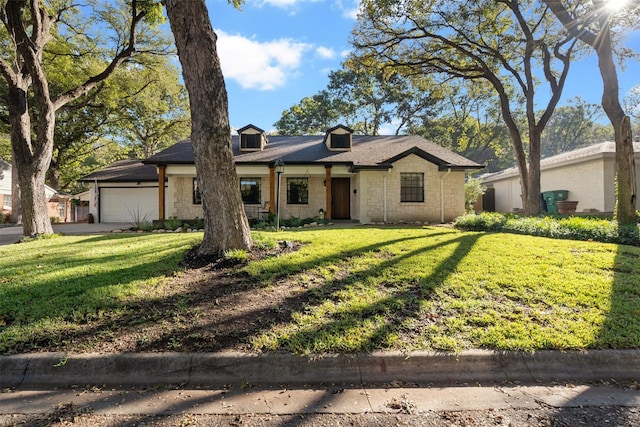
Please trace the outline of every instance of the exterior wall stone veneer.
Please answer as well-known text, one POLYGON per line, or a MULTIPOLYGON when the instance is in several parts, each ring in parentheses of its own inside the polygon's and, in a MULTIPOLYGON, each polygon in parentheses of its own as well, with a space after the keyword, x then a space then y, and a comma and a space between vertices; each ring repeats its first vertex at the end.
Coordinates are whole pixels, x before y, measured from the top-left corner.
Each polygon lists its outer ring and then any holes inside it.
POLYGON ((444 217, 445 223, 451 221, 464 213, 464 172, 458 171, 453 171, 447 175, 447 171, 439 171, 437 165, 426 161, 415 155, 410 155, 395 162, 392 169, 388 171, 360 171, 361 192, 360 199, 361 210, 360 221, 364 223, 379 222, 385 222, 385 178, 386 180, 386 222, 414 222, 419 221, 433 223, 440 223, 441 217, 440 188, 440 179, 444 176, 444 217), (424 173, 424 202, 401 202, 400 181, 401 173, 424 173))

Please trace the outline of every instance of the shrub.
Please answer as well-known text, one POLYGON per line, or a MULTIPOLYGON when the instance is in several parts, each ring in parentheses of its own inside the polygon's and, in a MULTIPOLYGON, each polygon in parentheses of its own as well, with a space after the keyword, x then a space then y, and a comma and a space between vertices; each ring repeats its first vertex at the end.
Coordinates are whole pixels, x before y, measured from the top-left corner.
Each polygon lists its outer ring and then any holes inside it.
POLYGON ((199 229, 204 229, 204 220, 197 217, 196 217, 193 222, 193 228, 196 229, 201 230, 199 229))
POLYGON ((472 212, 474 203, 478 200, 478 198, 485 194, 486 190, 482 185, 482 181, 481 179, 468 176, 468 177, 465 183, 465 207, 468 212, 472 212))
POLYGON ((164 219, 164 224, 163 224, 165 229, 173 231, 177 229, 183 225, 183 222, 176 217, 172 216, 165 220, 164 219))
POLYGON ((455 220, 454 225, 455 227, 463 230, 476 231, 482 231, 501 230, 507 219, 504 215, 497 213, 487 212, 483 212, 479 214, 468 214, 460 217, 455 220))
POLYGON ((538 236, 561 239, 587 240, 640 246, 640 225, 630 225, 618 226, 616 221, 600 218, 571 216, 567 217, 542 216, 536 217, 520 217, 515 215, 484 212, 480 214, 470 214, 457 218, 454 224, 456 228, 473 231, 499 231, 538 236))

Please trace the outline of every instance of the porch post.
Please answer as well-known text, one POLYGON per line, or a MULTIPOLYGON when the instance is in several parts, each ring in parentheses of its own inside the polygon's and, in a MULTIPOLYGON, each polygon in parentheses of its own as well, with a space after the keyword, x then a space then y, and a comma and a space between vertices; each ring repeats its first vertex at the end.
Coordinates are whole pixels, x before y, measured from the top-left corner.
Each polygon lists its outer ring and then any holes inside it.
POLYGON ((326 191, 325 189, 326 197, 326 210, 325 217, 328 221, 332 219, 332 209, 331 204, 332 206, 331 185, 331 177, 332 165, 325 165, 325 181, 326 191))
POLYGON ((164 221, 165 217, 165 179, 166 165, 158 165, 158 174, 159 202, 158 209, 159 207, 158 213, 159 217, 158 220, 164 221))
POLYGON ((269 168, 269 212, 274 215, 276 209, 275 202, 275 167, 272 165, 270 165, 269 168))

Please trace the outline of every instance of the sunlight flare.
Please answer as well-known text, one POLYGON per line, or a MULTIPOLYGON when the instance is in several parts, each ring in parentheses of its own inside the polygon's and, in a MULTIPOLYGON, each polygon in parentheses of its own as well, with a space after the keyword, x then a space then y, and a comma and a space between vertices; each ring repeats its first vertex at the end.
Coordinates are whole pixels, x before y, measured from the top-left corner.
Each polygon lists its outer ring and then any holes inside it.
POLYGON ((629 0, 605 0, 604 2, 606 9, 614 13, 619 11, 623 9, 629 2, 629 0))

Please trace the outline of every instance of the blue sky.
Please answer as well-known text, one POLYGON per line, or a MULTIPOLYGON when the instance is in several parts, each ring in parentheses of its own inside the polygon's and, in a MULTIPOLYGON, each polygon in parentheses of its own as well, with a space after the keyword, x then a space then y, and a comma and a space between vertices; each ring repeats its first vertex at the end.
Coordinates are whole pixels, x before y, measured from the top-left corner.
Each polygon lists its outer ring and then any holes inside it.
MULTIPOLYGON (((350 47, 348 40, 355 21, 358 0, 247 0, 240 11, 234 8, 225 0, 207 0, 211 20, 218 36, 218 48, 229 97, 229 113, 232 127, 239 128, 251 123, 268 131, 273 130, 273 124, 280 118, 282 111, 299 102, 304 96, 312 96, 327 86, 329 70, 338 69, 350 47)), ((592 103, 600 103, 602 85, 595 57, 591 56, 572 65, 572 69, 563 96, 563 102, 578 96, 592 103)), ((627 61, 626 70, 619 75, 622 97, 634 86, 640 84, 640 60, 627 61)), ((626 45, 640 53, 640 33, 636 32, 628 37, 626 45)))

